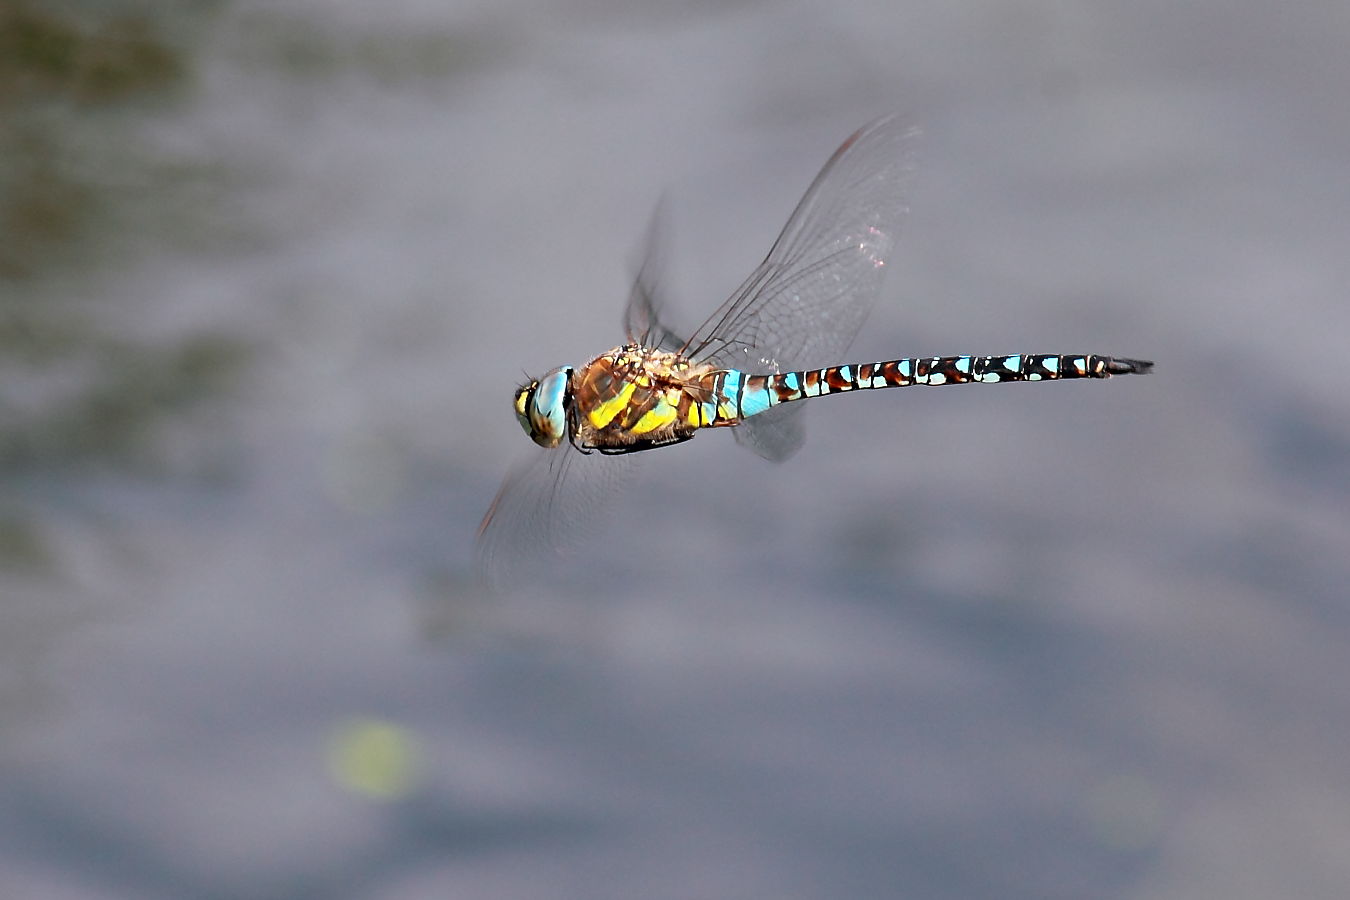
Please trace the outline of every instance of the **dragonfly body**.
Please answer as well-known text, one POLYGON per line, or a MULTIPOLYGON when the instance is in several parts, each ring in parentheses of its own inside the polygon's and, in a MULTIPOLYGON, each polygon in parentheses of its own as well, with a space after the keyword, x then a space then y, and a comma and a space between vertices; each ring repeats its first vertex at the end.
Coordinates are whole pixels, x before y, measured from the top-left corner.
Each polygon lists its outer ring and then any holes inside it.
POLYGON ((579 543, 629 472, 635 453, 688 441, 702 429, 730 427, 738 442, 769 460, 781 461, 802 443, 799 400, 846 392, 906 386, 1093 378, 1150 371, 1152 362, 1087 354, 927 357, 810 368, 839 358, 860 328, 877 294, 903 211, 903 188, 910 170, 914 132, 895 117, 885 117, 859 130, 840 146, 809 188, 766 257, 739 288, 687 338, 681 338, 661 320, 660 286, 651 239, 624 316, 628 341, 580 366, 562 366, 516 389, 515 410, 520 425, 541 450, 506 480, 479 528, 479 563, 489 582, 501 583, 514 571, 579 543))
POLYGON ((516 408, 523 427, 536 443, 554 449, 565 439, 582 452, 598 451, 609 454, 635 452, 690 440, 699 429, 734 426, 784 403, 844 392, 907 386, 1097 378, 1150 371, 1152 362, 1087 354, 1029 354, 911 358, 781 373, 747 375, 735 369, 718 369, 689 362, 679 354, 635 345, 619 346, 578 369, 564 367, 554 371, 561 378, 553 385, 547 376, 517 390, 516 408))

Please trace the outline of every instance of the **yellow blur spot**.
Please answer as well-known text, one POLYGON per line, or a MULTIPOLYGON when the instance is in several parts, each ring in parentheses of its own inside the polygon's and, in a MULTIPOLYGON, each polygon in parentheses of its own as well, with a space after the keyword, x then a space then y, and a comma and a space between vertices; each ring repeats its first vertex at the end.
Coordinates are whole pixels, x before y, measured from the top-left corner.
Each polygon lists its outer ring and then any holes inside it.
POLYGON ((660 400, 655 406, 641 417, 632 427, 630 431, 636 434, 644 434, 675 421, 678 411, 664 400, 660 400))
POLYGON ((371 719, 354 719, 341 724, 330 736, 327 749, 327 760, 331 778, 348 791, 375 799, 392 800, 406 795, 414 785, 418 775, 419 754, 415 738, 405 729, 387 722, 371 719))
POLYGON ((637 386, 631 381, 626 383, 617 395, 599 404, 588 412, 588 418, 595 427, 604 429, 629 402, 637 386))

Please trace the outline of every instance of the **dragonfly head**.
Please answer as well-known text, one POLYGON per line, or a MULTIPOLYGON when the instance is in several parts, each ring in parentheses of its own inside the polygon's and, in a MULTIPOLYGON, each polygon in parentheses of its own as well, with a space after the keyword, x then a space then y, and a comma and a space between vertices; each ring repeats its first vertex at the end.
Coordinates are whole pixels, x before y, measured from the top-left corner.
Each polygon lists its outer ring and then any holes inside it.
POLYGON ((536 444, 546 448, 556 448, 567 435, 567 410, 571 403, 570 381, 573 371, 572 367, 564 366, 551 371, 541 378, 519 387, 516 392, 514 404, 517 419, 522 428, 536 444))

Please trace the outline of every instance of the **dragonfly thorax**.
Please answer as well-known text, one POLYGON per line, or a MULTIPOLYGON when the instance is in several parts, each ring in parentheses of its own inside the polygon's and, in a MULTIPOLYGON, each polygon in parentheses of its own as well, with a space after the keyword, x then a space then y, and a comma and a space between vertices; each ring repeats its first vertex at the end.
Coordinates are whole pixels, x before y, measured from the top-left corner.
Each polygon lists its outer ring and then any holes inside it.
POLYGON ((545 448, 556 448, 568 434, 568 411, 572 403, 570 384, 574 368, 563 366, 551 371, 544 376, 518 388, 515 394, 514 405, 517 419, 525 433, 538 445, 545 448))

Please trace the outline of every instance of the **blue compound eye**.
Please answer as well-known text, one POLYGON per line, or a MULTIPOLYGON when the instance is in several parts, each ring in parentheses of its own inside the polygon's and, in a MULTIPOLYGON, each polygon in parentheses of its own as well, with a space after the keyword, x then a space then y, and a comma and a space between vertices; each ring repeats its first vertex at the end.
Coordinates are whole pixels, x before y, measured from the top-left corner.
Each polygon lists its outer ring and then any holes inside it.
POLYGON ((536 444, 546 448, 556 448, 567 435, 566 412, 570 391, 571 367, 562 367, 552 371, 539 380, 518 389, 515 396, 515 409, 517 418, 522 428, 536 444))

